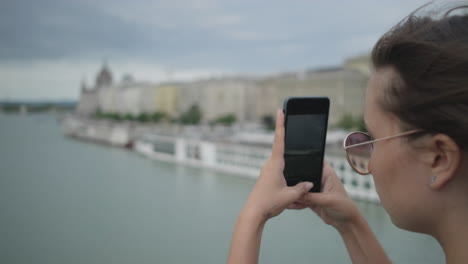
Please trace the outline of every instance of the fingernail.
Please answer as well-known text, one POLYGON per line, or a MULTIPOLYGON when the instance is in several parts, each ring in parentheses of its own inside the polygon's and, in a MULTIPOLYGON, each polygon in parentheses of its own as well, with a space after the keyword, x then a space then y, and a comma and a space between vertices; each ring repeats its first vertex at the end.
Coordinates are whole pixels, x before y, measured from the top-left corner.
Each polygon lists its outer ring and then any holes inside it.
POLYGON ((305 188, 307 189, 311 189, 313 187, 313 183, 312 182, 308 182, 305 184, 305 188))

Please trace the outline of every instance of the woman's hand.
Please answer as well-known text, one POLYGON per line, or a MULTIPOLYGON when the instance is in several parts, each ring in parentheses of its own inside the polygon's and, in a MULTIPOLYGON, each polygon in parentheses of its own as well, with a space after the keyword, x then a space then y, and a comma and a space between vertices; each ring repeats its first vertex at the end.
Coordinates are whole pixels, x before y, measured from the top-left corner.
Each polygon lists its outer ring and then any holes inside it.
POLYGON ((340 234, 345 244, 351 259, 352 263, 391 263, 391 262, 367 222, 361 214, 353 201, 348 196, 340 180, 333 169, 328 163, 324 163, 322 182, 322 193, 307 193, 287 208, 293 209, 302 209, 309 207, 318 215, 321 217, 324 222, 336 228, 340 234))
POLYGON ((309 207, 319 216, 320 216, 325 223, 331 225, 341 232, 346 231, 355 221, 359 220, 360 214, 354 202, 349 197, 340 180, 331 166, 325 162, 324 165, 322 179, 322 193, 307 193, 293 203, 288 206, 289 209, 303 209, 309 207))
POLYGON ((261 169, 260 175, 235 225, 227 263, 243 263, 247 264, 254 263, 258 263, 259 250, 264 224, 270 218, 279 214, 291 204, 300 198, 312 188, 312 183, 308 182, 304 182, 292 187, 288 187, 283 175, 284 163, 284 117, 282 111, 278 111, 277 115, 274 144, 271 156, 261 169))
POLYGON ((341 234, 352 259, 353 263, 389 263, 388 258, 367 223, 360 214, 354 203, 348 196, 341 182, 333 170, 327 163, 324 167, 322 184, 323 188, 322 193, 311 193, 307 192, 312 188, 312 183, 304 182, 288 188, 283 174, 284 164, 284 117, 282 112, 278 110, 273 149, 271 156, 262 168, 260 175, 235 225, 228 259, 228 263, 258 263, 260 245, 264 224, 268 219, 279 214, 287 208, 296 209, 312 208, 324 221, 338 229, 341 234))
POLYGON ((272 153, 270 157, 263 166, 259 177, 247 201, 242 213, 251 217, 265 221, 279 214, 289 206, 309 191, 313 186, 311 182, 302 182, 292 187, 288 187, 283 174, 284 166, 284 136, 285 132, 284 125, 284 114, 280 109, 277 114, 274 143, 272 153))

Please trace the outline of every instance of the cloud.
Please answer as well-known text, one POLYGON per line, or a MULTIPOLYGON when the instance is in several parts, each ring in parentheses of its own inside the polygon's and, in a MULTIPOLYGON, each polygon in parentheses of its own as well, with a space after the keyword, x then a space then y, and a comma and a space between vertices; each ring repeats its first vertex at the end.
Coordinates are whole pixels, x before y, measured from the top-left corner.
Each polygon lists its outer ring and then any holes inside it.
MULTIPOLYGON (((244 66, 230 63, 231 59, 241 56, 248 58, 256 55, 249 51, 269 47, 278 47, 280 55, 285 46, 308 46, 310 42, 315 42, 317 38, 343 42, 345 38, 380 33, 405 14, 401 7, 402 3, 396 4, 386 1, 378 2, 361 0, 359 5, 355 2, 317 2, 305 1, 283 2, 240 1, 236 2, 203 0, 151 1, 145 0, 135 1, 111 0, 99 1, 77 1, 43 0, 39 3, 35 1, 18 0, 0 3, 0 33, 3 37, 0 46, 0 60, 23 60, 68 58, 73 59, 85 57, 91 59, 106 57, 119 58, 133 58, 178 66, 186 66, 219 67, 225 64, 228 68, 244 66), (191 61, 201 53, 208 54, 212 52, 217 58, 219 53, 224 51, 224 60, 216 65, 204 65, 205 60, 191 61)), ((207 58, 208 61, 215 62, 215 58, 207 58)), ((334 52, 330 50, 329 55, 333 56, 334 52)))
POLYGON ((93 74, 103 58, 108 58, 112 67, 118 68, 124 64, 136 68, 127 70, 137 75, 141 72, 150 72, 152 68, 159 67, 177 72, 189 71, 189 76, 197 72, 248 74, 272 72, 340 64, 344 57, 369 51, 377 38, 407 14, 425 1, 421 0, 407 1, 396 1, 384 0, 377 2, 369 0, 349 1, 263 1, 241 0, 234 1, 216 0, 182 0, 162 1, 139 0, 131 1, 123 0, 81 1, 63 0, 18 0, 0 2, 0 75, 8 74, 7 81, 0 79, 0 98, 5 87, 29 87, 30 93, 23 88, 18 88, 18 96, 65 96, 67 90, 69 98, 76 95, 75 88, 81 74, 92 75, 82 64, 93 69, 93 74), (45 75, 55 79, 39 90, 32 88, 34 81, 27 83, 21 76, 39 80, 45 75), (61 67, 68 67, 73 74, 65 72, 61 67))
MULTIPOLYGON (((96 76, 100 69, 101 65, 100 61, 86 61, 84 60, 71 62, 67 60, 41 60, 39 61, 24 63, 26 62, 4 63, 0 64, 0 98, 7 99, 14 98, 18 98, 31 100, 36 99, 76 99, 79 95, 81 81, 85 81, 88 87, 94 85, 96 76)), ((138 81, 162 82, 167 81, 188 81, 202 78, 206 78, 225 75, 230 73, 215 69, 201 68, 193 69, 189 68, 175 69, 168 68, 163 66, 142 61, 132 60, 134 61, 110 61, 110 68, 115 82, 120 82, 123 75, 130 74, 138 81)))
POLYGON ((107 16, 101 12, 78 2, 65 2, 52 0, 30 3, 21 0, 1 4, 0 15, 7 23, 0 23, 0 33, 3 37, 0 46, 0 60, 53 59, 67 57, 95 56, 99 54, 108 53, 115 54, 129 51, 136 48, 144 48, 155 44, 152 38, 142 33, 141 29, 133 27, 116 17, 107 16), (140 39, 138 42, 128 41, 133 39, 140 39))

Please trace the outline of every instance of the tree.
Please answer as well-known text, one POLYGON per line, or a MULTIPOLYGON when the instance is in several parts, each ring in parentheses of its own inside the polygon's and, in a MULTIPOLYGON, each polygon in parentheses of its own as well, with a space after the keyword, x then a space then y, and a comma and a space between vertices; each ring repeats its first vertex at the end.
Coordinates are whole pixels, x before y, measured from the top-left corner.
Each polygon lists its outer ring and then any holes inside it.
POLYGON ((121 115, 117 113, 110 113, 106 115, 111 119, 116 121, 120 121, 124 120, 124 116, 121 115))
POLYGON ((121 118, 124 120, 132 121, 135 120, 134 116, 132 116, 132 115, 128 113, 126 114, 121 118))
POLYGON ((202 115, 201 110, 197 104, 193 104, 186 112, 182 113, 180 117, 179 118, 179 122, 183 124, 199 124, 202 118, 202 115))
POLYGON ((150 116, 146 113, 142 113, 135 119, 138 121, 144 123, 150 121, 150 116))
POLYGON ((341 119, 338 123, 337 125, 341 128, 347 130, 353 130, 351 129, 355 128, 355 121, 352 115, 347 113, 343 115, 341 119))
POLYGON ((167 114, 163 112, 153 112, 155 113, 151 114, 150 118, 152 122, 160 122, 162 120, 167 118, 167 114))
POLYGON ((97 109, 92 116, 94 118, 98 119, 105 118, 105 116, 103 112, 99 109, 97 109))
POLYGON ((223 116, 221 116, 215 119, 213 123, 216 124, 221 124, 230 126, 231 125, 237 121, 237 119, 235 115, 231 113, 223 116))
POLYGON ((338 127, 347 130, 358 130, 366 132, 368 130, 366 130, 363 118, 361 117, 354 118, 351 114, 347 113, 348 114, 345 114, 337 124, 338 127))
POLYGON ((272 115, 266 115, 262 117, 262 123, 267 130, 274 130, 275 128, 275 121, 272 115))

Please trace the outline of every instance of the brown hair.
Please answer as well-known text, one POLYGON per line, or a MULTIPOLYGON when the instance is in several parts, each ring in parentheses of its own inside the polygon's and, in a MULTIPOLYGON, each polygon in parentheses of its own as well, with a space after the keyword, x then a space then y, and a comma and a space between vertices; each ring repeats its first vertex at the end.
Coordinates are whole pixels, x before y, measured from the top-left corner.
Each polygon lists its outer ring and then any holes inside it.
POLYGON ((407 129, 419 128, 428 133, 443 133, 452 138, 459 146, 464 151, 468 150, 468 13, 467 15, 468 5, 453 6, 437 18, 427 15, 423 16, 415 14, 428 6, 426 5, 411 14, 379 39, 372 51, 372 62, 375 69, 391 66, 396 71, 398 76, 392 80, 390 85, 379 102, 382 107, 399 118, 407 129))

